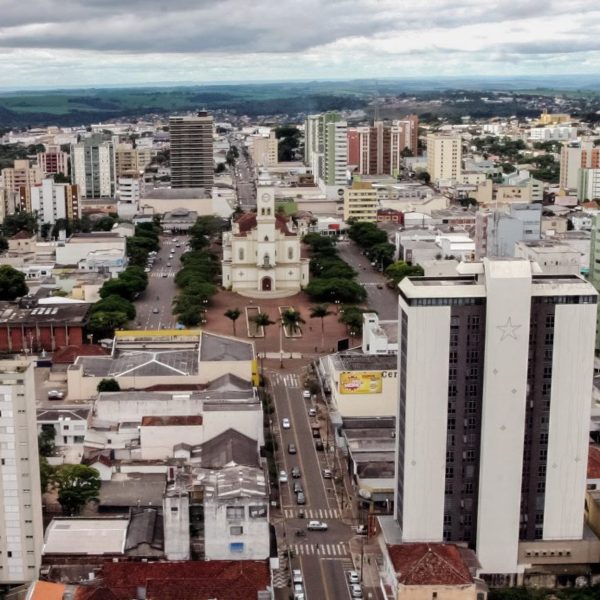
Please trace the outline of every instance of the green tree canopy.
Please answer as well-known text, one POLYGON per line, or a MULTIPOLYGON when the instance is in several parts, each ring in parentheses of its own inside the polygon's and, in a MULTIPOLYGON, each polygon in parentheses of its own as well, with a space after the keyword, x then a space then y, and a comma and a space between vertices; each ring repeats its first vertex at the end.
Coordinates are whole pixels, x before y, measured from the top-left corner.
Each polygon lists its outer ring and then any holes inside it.
POLYGON ((20 211, 13 214, 7 215, 4 217, 4 221, 2 225, 2 229, 5 237, 9 238, 21 231, 25 231, 32 234, 38 230, 37 216, 31 213, 20 211))
POLYGON ((424 269, 419 265, 412 265, 402 261, 397 261, 386 268, 385 273, 388 278, 392 280, 395 285, 399 284, 406 276, 424 276, 424 269))
POLYGON ((236 322, 239 317, 240 317, 241 313, 241 311, 237 308, 233 308, 235 309, 229 309, 225 311, 224 316, 231 320, 233 329, 233 334, 235 337, 236 333, 236 322))
POLYGON ((28 292, 28 288, 25 282, 25 276, 22 272, 15 269, 9 265, 2 265, 0 268, 0 300, 12 301, 19 297, 25 296, 28 292))
POLYGON ((58 500, 61 505, 64 514, 71 515, 76 515, 87 502, 98 499, 101 482, 99 472, 94 468, 81 464, 67 464, 61 466, 56 469, 54 477, 58 490, 58 500))
POLYGON ((97 392, 117 392, 121 390, 120 386, 117 380, 113 378, 103 378, 99 383, 97 387, 97 392))
POLYGON ((90 312, 93 314, 97 312, 122 312, 126 313, 129 320, 133 320, 136 316, 136 312, 134 304, 125 298, 115 294, 113 294, 105 297, 93 305, 90 312))
POLYGON ((43 424, 40 432, 38 435, 38 450, 40 455, 44 457, 53 456, 55 449, 55 440, 56 432, 54 426, 51 424, 43 424))
POLYGON ((345 279, 322 279, 318 278, 312 280, 305 289, 306 292, 313 301, 322 302, 332 302, 337 301, 350 304, 363 302, 367 295, 365 290, 361 285, 354 281, 345 279))

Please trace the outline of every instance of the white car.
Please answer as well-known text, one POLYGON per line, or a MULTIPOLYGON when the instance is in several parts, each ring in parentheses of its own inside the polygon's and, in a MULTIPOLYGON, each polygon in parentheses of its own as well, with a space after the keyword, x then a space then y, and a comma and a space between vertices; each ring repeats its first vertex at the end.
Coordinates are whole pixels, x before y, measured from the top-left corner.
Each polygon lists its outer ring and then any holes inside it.
POLYGON ((306 399, 310 399, 311 397, 311 392, 309 390, 305 389, 304 391, 303 389, 303 398, 306 399))
POLYGON ((288 476, 285 470, 281 470, 279 476, 279 482, 282 483, 287 483, 288 481, 288 476))
POLYGON ((56 390, 50 390, 47 395, 48 399, 54 400, 55 399, 60 400, 58 399, 63 399, 64 396, 64 392, 56 390))
POLYGON ((361 581, 360 580, 358 573, 355 571, 348 571, 347 574, 349 583, 353 584, 357 584, 361 581))
POLYGON ((351 596, 352 598, 361 599, 363 598, 361 585, 357 584, 351 584, 350 587, 351 596))
POLYGON ((288 418, 283 418, 282 421, 282 428, 285 429, 290 429, 291 427, 290 422, 288 418))
POLYGON ((315 407, 310 407, 308 411, 308 415, 311 417, 315 417, 317 415, 317 411, 315 407))
POLYGON ((307 529, 311 531, 325 531, 329 528, 325 522, 317 521, 309 521, 308 526, 307 524, 307 529))
POLYGON ((294 585, 295 584, 303 584, 302 570, 298 569, 294 569, 292 572, 292 577, 294 585))

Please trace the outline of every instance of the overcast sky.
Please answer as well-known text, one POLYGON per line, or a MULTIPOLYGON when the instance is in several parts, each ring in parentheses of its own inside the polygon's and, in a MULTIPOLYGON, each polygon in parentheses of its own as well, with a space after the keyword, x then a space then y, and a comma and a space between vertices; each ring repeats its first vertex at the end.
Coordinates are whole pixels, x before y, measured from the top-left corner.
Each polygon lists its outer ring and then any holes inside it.
POLYGON ((191 0, 0 0, 0 86, 13 88, 130 83, 393 77, 443 75, 538 75, 600 72, 600 2, 595 0, 191 0))

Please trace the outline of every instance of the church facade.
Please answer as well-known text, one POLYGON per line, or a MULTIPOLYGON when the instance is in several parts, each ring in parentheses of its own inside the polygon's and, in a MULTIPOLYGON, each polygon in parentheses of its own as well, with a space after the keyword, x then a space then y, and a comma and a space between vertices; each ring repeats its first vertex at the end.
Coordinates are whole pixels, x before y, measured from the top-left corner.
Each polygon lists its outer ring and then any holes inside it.
POLYGON ((223 233, 222 284, 225 288, 252 297, 268 297, 287 296, 298 292, 309 283, 309 260, 301 257, 301 236, 288 217, 283 214, 276 213, 274 189, 270 187, 259 187, 257 191, 257 212, 244 214, 232 225, 232 231, 223 233))

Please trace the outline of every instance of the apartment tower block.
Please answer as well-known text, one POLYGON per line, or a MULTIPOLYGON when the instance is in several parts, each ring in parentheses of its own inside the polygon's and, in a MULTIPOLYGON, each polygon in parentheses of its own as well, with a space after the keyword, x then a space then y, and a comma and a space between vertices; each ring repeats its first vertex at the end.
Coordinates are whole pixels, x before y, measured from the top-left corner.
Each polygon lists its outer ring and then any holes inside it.
POLYGON ((405 278, 399 286, 399 387, 397 482, 395 513, 404 542, 465 542, 476 551, 484 573, 512 576, 522 571, 519 559, 519 542, 582 540, 583 532, 589 426, 593 371, 597 294, 592 285, 575 275, 536 275, 529 260, 484 259, 482 263, 463 263, 456 277, 405 278))

